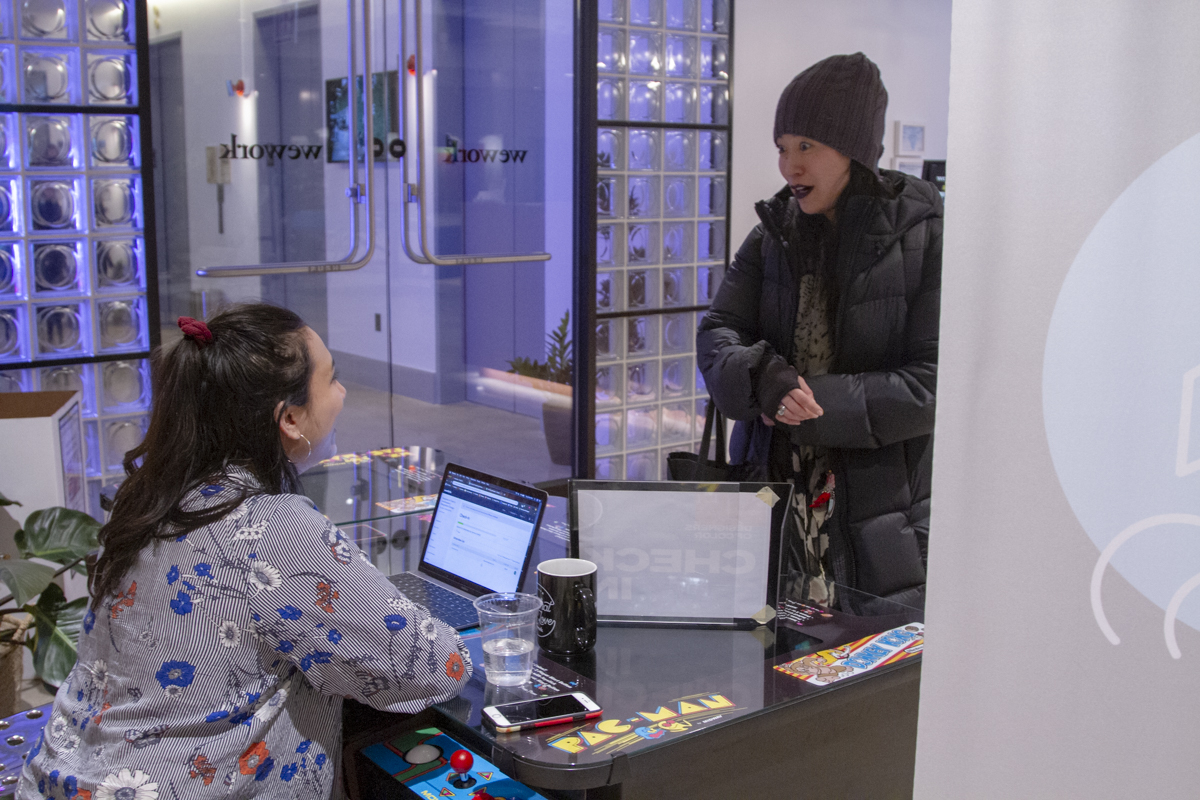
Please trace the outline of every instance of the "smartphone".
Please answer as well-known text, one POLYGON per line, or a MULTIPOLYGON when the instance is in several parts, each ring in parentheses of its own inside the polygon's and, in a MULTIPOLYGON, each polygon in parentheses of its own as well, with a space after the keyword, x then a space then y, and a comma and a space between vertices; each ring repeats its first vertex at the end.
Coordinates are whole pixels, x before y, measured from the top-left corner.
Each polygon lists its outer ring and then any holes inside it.
POLYGON ((489 706, 483 709, 484 718, 494 726, 497 732, 506 733, 591 719, 601 716, 602 708, 586 694, 577 692, 489 706))

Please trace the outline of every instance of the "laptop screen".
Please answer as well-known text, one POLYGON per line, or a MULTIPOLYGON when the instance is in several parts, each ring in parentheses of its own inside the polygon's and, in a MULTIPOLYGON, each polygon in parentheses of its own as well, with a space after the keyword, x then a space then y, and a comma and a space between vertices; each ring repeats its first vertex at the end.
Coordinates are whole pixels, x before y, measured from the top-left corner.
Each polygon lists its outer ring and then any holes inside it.
POLYGON ((472 593, 511 592, 518 590, 531 553, 535 535, 546 503, 544 492, 453 465, 448 464, 419 570, 472 593))

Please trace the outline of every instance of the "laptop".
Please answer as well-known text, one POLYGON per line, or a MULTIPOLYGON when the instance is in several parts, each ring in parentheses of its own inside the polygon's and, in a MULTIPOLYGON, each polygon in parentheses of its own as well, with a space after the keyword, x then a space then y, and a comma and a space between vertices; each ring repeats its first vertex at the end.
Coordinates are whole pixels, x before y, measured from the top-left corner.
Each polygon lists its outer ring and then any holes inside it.
POLYGON ((548 501, 548 495, 544 491, 455 464, 448 464, 445 469, 429 531, 417 570, 389 576, 389 580, 408 597, 457 630, 478 625, 478 615, 473 605, 473 599, 488 593, 518 591, 533 553, 538 528, 548 501))

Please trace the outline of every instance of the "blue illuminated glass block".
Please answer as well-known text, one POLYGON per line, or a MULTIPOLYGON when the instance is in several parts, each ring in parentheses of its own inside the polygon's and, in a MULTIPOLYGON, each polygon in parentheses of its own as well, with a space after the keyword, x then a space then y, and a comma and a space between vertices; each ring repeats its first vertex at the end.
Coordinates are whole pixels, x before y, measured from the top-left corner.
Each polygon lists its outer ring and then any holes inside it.
POLYGON ((34 233, 47 232, 80 231, 85 229, 85 225, 80 200, 83 195, 83 179, 70 176, 48 176, 44 178, 28 178, 27 189, 29 200, 29 230, 34 233))
POLYGON ((630 454, 626 457, 626 474, 628 480, 655 480, 659 479, 658 458, 657 451, 645 452, 630 454))
POLYGON ((83 154, 83 138, 79 129, 80 115, 51 115, 27 114, 22 117, 23 124, 26 166, 32 170, 50 169, 59 170, 82 169, 84 165, 83 154))
POLYGON ((86 295, 90 291, 85 242, 77 241, 31 242, 29 248, 29 262, 32 266, 31 272, 34 297, 86 295))
POLYGON ((15 47, 11 45, 0 45, 0 100, 7 102, 17 102, 19 93, 16 88, 16 77, 19 70, 15 47))
POLYGON ((65 358, 78 355, 92 355, 90 302, 61 302, 33 305, 37 335, 37 357, 42 358, 65 358))
POLYGON ((0 305, 0 363, 10 363, 28 360, 30 352, 30 345, 27 315, 29 310, 23 305, 0 305))
POLYGON ((97 366, 100 376, 100 399, 101 408, 104 413, 126 413, 148 410, 150 403, 150 379, 148 363, 145 359, 106 362, 97 366))
POLYGON ((96 301, 96 312, 95 316, 99 333, 99 344, 98 351, 104 353, 144 350, 148 347, 147 322, 145 300, 142 296, 134 296, 96 301))
POLYGON ((104 471, 108 474, 121 474, 123 470, 123 460, 126 453, 142 442, 147 425, 147 419, 144 415, 121 419, 103 420, 101 433, 104 458, 104 471))
POLYGON ((91 104, 112 105, 136 105, 136 64, 134 52, 129 51, 94 51, 87 54, 86 74, 87 78, 87 102, 91 104))
POLYGON ((138 228, 142 227, 141 212, 141 193, 140 180, 134 176, 125 176, 118 178, 95 179, 92 183, 93 211, 93 222, 96 230, 119 228, 138 228))
POLYGON ((90 163, 93 168, 103 169, 120 168, 135 168, 140 166, 140 139, 136 117, 120 117, 92 116, 90 120, 90 163))
POLYGON ((85 37, 89 42, 126 43, 132 44, 135 40, 134 18, 132 3, 121 0, 86 0, 84 11, 84 21, 85 37))
POLYGON ((17 154, 19 149, 18 144, 19 140, 17 114, 0 114, 0 172, 19 168, 20 164, 17 154))
POLYGON ((23 101, 32 104, 79 104, 82 98, 78 79, 79 50, 74 48, 26 47, 21 50, 21 80, 23 101))
POLYGON ((73 41, 78 39, 78 10, 74 0, 21 0, 17 5, 18 13, 17 28, 21 39, 43 41, 73 41))
POLYGON ((19 242, 0 242, 0 301, 24 299, 26 295, 22 253, 22 249, 19 242))
POLYGON ((44 391, 80 391, 82 399, 82 411, 84 416, 94 416, 96 411, 95 373, 94 364, 74 364, 41 368, 40 373, 40 388, 44 391))
POLYGON ((16 369, 0 370, 0 393, 15 393, 33 391, 33 384, 32 377, 29 370, 16 369))
POLYGON ((97 292, 104 293, 140 291, 145 289, 144 254, 144 242, 139 238, 107 239, 94 241, 93 260, 95 267, 95 288, 97 292))
POLYGON ((8 178, 0 178, 0 233, 20 233, 20 217, 19 182, 8 178))

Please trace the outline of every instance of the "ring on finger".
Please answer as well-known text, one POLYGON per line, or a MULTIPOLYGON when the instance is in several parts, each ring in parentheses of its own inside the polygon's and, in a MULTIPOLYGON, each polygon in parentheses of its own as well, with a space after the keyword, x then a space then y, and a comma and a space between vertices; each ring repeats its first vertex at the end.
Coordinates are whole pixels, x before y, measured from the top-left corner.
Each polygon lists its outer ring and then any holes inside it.
POLYGON ((787 412, 787 408, 784 404, 780 404, 777 410, 776 416, 783 416, 787 412))

